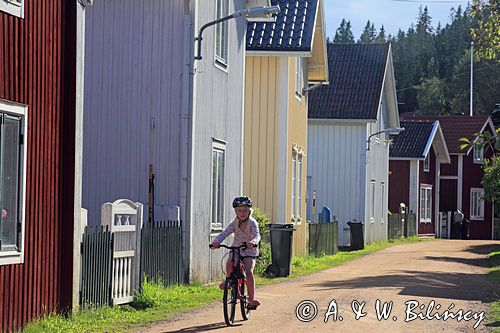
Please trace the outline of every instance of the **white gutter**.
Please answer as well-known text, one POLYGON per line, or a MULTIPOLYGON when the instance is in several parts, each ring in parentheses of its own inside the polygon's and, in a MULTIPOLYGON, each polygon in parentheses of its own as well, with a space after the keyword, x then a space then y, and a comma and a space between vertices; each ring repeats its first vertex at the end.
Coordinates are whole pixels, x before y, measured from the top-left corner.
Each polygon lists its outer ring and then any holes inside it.
POLYGON ((185 32, 184 40, 186 41, 184 48, 184 52, 185 68, 183 78, 182 112, 180 133, 181 137, 180 156, 180 177, 179 181, 180 187, 179 195, 180 217, 182 222, 183 256, 183 270, 184 278, 189 282, 190 274, 190 265, 192 233, 191 223, 192 219, 191 209, 192 195, 192 181, 193 175, 192 160, 194 145, 194 127, 196 96, 196 86, 194 62, 194 37, 197 30, 198 22, 198 0, 185 2, 185 14, 184 18, 185 32))
POLYGON ((75 145, 74 196, 73 211, 74 209, 73 240, 73 267, 71 308, 74 313, 79 308, 80 277, 81 275, 81 261, 80 244, 82 240, 82 187, 83 165, 83 122, 84 100, 84 69, 85 47, 85 6, 76 0, 76 52, 75 107, 75 145))

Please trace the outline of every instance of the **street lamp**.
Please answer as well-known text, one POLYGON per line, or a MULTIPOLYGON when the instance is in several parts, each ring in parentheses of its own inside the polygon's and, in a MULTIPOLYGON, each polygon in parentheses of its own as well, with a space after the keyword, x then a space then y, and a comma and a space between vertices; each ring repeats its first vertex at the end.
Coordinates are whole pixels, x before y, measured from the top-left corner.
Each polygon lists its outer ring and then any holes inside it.
POLYGON ((367 142, 368 146, 367 150, 370 150, 370 141, 373 136, 383 133, 395 135, 397 135, 406 129, 398 127, 396 128, 388 128, 382 131, 380 131, 370 135, 368 138, 367 142))
POLYGON ((197 60, 202 60, 201 52, 201 48, 202 34, 204 30, 210 26, 235 18, 239 17, 252 18, 268 18, 275 14, 280 13, 280 8, 278 4, 274 6, 262 6, 243 9, 230 15, 207 23, 200 28, 199 35, 194 39, 197 43, 197 54, 194 59, 197 60))

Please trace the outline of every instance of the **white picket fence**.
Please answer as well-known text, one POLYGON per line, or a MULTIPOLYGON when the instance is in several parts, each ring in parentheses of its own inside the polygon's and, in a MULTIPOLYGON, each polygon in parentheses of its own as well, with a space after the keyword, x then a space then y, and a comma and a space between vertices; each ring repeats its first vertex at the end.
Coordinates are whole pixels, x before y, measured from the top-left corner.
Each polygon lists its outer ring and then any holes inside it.
POLYGON ((113 304, 122 304, 132 302, 134 295, 134 291, 138 289, 140 280, 140 232, 142 227, 143 215, 143 205, 140 203, 135 203, 127 199, 121 199, 111 203, 104 203, 101 209, 101 224, 109 226, 111 231, 114 235, 113 264, 112 271, 112 290, 111 292, 113 304))

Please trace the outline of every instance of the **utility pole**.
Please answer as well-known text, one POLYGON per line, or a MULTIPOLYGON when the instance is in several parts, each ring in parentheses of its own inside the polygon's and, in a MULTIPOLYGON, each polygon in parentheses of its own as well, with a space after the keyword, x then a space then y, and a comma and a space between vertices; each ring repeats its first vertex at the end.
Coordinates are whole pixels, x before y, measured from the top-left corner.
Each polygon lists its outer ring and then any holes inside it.
POLYGON ((471 57, 470 61, 471 63, 470 82, 470 115, 472 118, 473 114, 473 64, 474 46, 472 41, 471 44, 471 57))

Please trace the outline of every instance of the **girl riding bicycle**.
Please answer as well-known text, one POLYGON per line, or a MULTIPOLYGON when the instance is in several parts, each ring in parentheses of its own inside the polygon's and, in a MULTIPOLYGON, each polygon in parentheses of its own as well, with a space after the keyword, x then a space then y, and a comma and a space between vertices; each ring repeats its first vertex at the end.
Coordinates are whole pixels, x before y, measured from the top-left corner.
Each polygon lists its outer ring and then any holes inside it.
MULTIPOLYGON (((234 238, 232 246, 240 246, 247 242, 247 248, 240 252, 243 258, 243 262, 246 275, 248 289, 249 303, 249 307, 255 308, 261 303, 255 297, 255 288, 254 275, 255 259, 258 255, 257 245, 261 238, 257 221, 251 216, 252 212, 252 202, 250 198, 246 197, 238 197, 233 200, 232 205, 235 211, 236 217, 227 227, 224 231, 219 234, 214 240, 212 244, 212 249, 219 248, 220 243, 231 234, 234 233, 234 238)), ((236 259, 230 256, 226 263, 226 272, 230 272, 231 268, 231 262, 236 259)), ((225 281, 221 285, 223 290, 225 281)))

